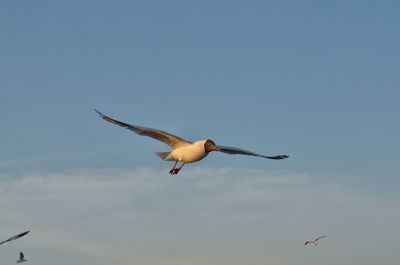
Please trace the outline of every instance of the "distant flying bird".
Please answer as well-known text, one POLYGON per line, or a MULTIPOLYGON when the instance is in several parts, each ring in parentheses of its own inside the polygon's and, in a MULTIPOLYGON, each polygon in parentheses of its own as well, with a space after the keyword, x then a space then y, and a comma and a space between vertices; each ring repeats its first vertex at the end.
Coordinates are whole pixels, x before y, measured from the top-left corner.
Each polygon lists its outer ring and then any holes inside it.
POLYGON ((27 261, 24 257, 24 256, 23 252, 20 252, 20 256, 19 260, 15 261, 18 263, 26 262, 27 261))
POLYGON ((150 137, 163 142, 168 145, 173 149, 171 152, 155 152, 162 159, 166 161, 175 161, 175 164, 169 172, 171 174, 178 174, 178 173, 186 163, 192 163, 201 160, 211 152, 213 151, 217 151, 229 154, 238 154, 254 156, 277 160, 285 159, 290 156, 285 155, 265 156, 242 149, 233 147, 222 146, 218 146, 210 139, 191 142, 185 140, 179 137, 163 131, 155 129, 143 127, 118 121, 107 116, 95 109, 96 113, 103 119, 109 122, 120 126, 130 130, 140 135, 150 137), (182 163, 181 167, 176 167, 178 162, 182 163))
POLYGON ((29 233, 31 231, 27 231, 22 233, 9 238, 10 239, 5 240, 1 242, 0 241, 0 245, 5 243, 19 238, 29 233))
POLYGON ((309 244, 314 246, 318 245, 320 239, 322 239, 326 237, 327 236, 321 236, 314 239, 315 240, 310 240, 305 242, 305 245, 309 244))

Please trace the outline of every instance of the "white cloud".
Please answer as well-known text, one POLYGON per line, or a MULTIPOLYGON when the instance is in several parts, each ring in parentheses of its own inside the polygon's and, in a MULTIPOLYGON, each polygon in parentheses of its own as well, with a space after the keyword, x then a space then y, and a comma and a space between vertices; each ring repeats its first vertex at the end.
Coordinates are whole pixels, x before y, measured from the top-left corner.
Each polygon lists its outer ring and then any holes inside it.
POLYGON ((45 265, 50 264, 69 265, 73 261, 80 261, 86 264, 130 264, 159 265, 186 264, 190 265, 205 264, 282 264, 287 265, 303 263, 318 265, 323 258, 325 264, 347 263, 364 265, 371 258, 380 257, 379 264, 391 265, 397 253, 393 248, 377 249, 367 242, 384 239, 386 245, 396 244, 396 238, 400 235, 396 225, 400 221, 398 201, 377 199, 331 181, 325 182, 323 176, 317 176, 241 168, 205 168, 197 167, 186 169, 176 176, 169 176, 165 170, 147 168, 130 171, 105 170, 42 175, 32 174, 13 179, 4 176, 0 186, 2 215, 0 222, 3 232, 3 237, 27 229, 32 231, 26 239, 17 241, 8 247, 14 249, 15 253, 7 252, 3 259, 12 259, 20 246, 31 252, 30 260, 45 265), (319 249, 304 248, 303 241, 322 232, 328 235, 319 249))

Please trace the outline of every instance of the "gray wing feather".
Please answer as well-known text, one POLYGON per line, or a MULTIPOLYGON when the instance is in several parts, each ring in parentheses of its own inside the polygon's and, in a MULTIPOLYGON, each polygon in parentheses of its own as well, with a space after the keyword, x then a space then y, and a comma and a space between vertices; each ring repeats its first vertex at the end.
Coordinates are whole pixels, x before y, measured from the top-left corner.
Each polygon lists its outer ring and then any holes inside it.
POLYGON ((107 116, 95 109, 96 113, 103 119, 109 122, 122 127, 130 130, 138 134, 143 136, 147 136, 163 142, 173 148, 175 148, 181 145, 190 144, 189 142, 179 137, 163 131, 155 129, 143 127, 131 124, 124 123, 107 116))
POLYGON ((245 150, 240 148, 223 146, 218 146, 220 152, 226 153, 229 154, 235 154, 248 155, 253 156, 260 157, 277 160, 285 159, 289 157, 290 156, 285 155, 267 156, 259 154, 245 150))

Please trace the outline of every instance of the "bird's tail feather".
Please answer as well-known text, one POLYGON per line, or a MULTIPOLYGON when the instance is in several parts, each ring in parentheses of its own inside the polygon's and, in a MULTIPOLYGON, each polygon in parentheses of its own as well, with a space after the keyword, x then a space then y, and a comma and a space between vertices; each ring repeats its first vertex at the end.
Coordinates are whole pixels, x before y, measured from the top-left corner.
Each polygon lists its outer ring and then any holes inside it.
POLYGON ((167 158, 170 153, 171 152, 155 152, 160 158, 164 160, 169 160, 167 158))

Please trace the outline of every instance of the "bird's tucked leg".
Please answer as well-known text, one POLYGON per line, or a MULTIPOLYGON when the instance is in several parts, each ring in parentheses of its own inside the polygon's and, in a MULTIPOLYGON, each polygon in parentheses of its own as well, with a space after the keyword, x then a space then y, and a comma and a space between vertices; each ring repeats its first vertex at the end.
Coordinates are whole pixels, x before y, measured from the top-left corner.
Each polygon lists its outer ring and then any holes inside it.
POLYGON ((183 163, 180 167, 175 169, 175 175, 178 174, 180 170, 181 170, 184 165, 183 163))
POLYGON ((170 171, 169 173, 172 175, 177 175, 184 165, 184 163, 179 167, 178 168, 176 167, 177 161, 176 162, 174 166, 170 171))
POLYGON ((178 160, 176 160, 174 166, 172 168, 169 172, 169 174, 174 175, 172 174, 177 174, 175 172, 177 168, 176 167, 176 166, 178 162, 178 160))

